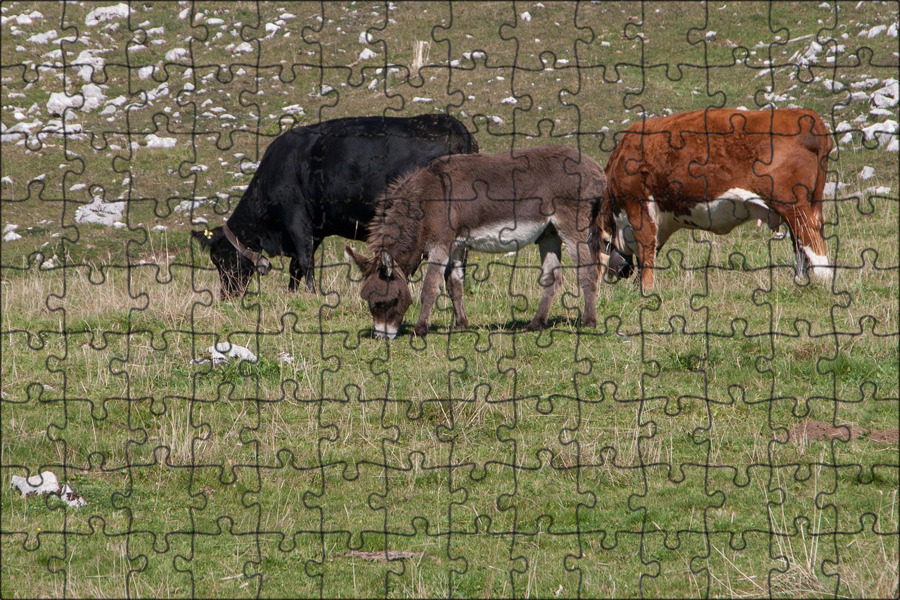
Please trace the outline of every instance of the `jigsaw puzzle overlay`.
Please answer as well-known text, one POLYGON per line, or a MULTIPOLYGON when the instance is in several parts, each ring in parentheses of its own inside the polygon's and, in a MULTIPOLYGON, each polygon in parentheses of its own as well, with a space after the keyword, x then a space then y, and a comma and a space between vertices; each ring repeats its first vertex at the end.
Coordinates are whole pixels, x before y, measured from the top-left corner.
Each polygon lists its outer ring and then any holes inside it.
POLYGON ((2 110, 2 335, 0 593, 5 597, 723 597, 897 597, 900 544, 898 218, 898 3, 826 2, 335 3, 219 2, 4 2, 0 7, 2 110), (365 243, 376 195, 404 172, 448 152, 428 169, 452 203, 398 201, 379 215, 383 245, 365 243), (461 243, 394 253, 401 236, 439 218, 461 243), (392 329, 369 311, 401 274, 412 304, 392 329), (429 263, 437 265, 427 283, 439 290, 428 322, 414 335, 429 263), (521 149, 559 145, 576 158, 533 160, 521 149), (532 318, 560 275, 562 284, 544 323, 532 318), (608 165, 601 201, 590 192, 570 207, 571 189, 590 190, 608 165), (505 167, 440 177, 457 164, 483 168, 491 154, 505 167), (596 256, 610 264, 590 303, 590 281, 596 256), (379 294, 362 297, 367 266, 379 294), (701 110, 696 124, 677 115, 701 110))

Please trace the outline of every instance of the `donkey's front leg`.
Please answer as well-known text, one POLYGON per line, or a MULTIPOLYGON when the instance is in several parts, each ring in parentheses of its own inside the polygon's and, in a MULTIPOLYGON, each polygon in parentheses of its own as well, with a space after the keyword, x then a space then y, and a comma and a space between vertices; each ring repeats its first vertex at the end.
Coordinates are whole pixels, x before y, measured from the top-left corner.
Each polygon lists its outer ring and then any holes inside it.
POLYGON ((463 303, 465 266, 467 261, 467 249, 454 246, 451 251, 451 255, 444 274, 446 289, 451 298, 454 311, 455 323, 455 328, 466 328, 469 324, 463 303))
POLYGON ((440 290, 440 281, 449 259, 448 252, 431 249, 429 251, 428 266, 423 283, 421 298, 421 306, 419 318, 414 330, 415 336, 424 336, 427 332, 430 321, 430 315, 440 290))

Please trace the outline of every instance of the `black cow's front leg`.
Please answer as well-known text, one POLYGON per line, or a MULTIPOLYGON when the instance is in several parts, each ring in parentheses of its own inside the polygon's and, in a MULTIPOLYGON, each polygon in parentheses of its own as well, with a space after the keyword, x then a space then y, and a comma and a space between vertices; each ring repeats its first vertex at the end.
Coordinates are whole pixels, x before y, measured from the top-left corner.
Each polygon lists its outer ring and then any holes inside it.
POLYGON ((299 290, 301 279, 305 279, 305 288, 306 292, 312 293, 316 292, 314 273, 314 264, 313 259, 315 251, 320 243, 321 239, 314 239, 312 235, 303 235, 295 237, 295 246, 297 249, 297 254, 292 257, 289 269, 290 274, 289 289, 292 292, 299 290))
POLYGON ((289 283, 289 291, 296 292, 300 286, 300 280, 304 275, 304 271, 298 258, 295 256, 291 258, 289 269, 290 278, 289 283))

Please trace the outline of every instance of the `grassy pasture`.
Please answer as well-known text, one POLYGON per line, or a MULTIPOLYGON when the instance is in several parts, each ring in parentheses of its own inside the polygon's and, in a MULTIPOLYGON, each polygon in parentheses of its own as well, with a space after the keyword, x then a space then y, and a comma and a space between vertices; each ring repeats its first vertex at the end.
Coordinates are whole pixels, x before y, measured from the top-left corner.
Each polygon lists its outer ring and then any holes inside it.
POLYGON ((28 134, 3 133, 1 219, 23 237, 2 243, 2 398, 0 402, 0 593, 3 597, 572 596, 897 597, 900 541, 898 446, 871 434, 897 427, 900 356, 898 157, 861 130, 900 116, 872 114, 871 92, 898 75, 897 37, 864 33, 899 21, 897 3, 821 3, 226 3, 136 2, 130 16, 89 24, 92 10, 112 3, 3 2, 0 56, 3 130, 38 121, 28 134), (440 297, 427 339, 374 340, 354 269, 342 259, 345 240, 329 239, 317 256, 319 296, 287 293, 287 261, 278 260, 241 301, 219 302, 216 272, 188 235, 198 218, 217 225, 233 210, 268 142, 290 125, 352 115, 448 111, 468 125, 485 153, 547 143, 572 144, 604 164, 619 132, 640 118, 715 106, 763 106, 815 108, 833 131, 848 122, 831 157, 825 233, 837 278, 828 286, 794 284, 792 243, 748 224, 724 238, 701 232, 678 232, 659 256, 656 289, 645 296, 630 282, 601 287, 596 330, 581 329, 575 272, 570 268, 546 332, 523 333, 539 301, 537 249, 511 256, 472 254, 465 289, 471 329, 450 332, 450 298, 440 297), (21 499, 10 478, 50 469, 73 485, 89 504, 73 510, 54 497, 21 499), (53 93, 79 94, 89 82, 104 92, 99 108, 67 111, 80 134, 54 134, 46 104, 53 93), (75 223, 76 211, 94 198, 126 202, 119 227, 75 223), (211 344, 226 339, 257 354, 258 363, 194 364, 211 344), (806 439, 788 432, 812 420, 845 427, 837 438, 806 439), (412 70, 414 42, 428 41, 426 66, 412 70), (105 62, 93 71, 73 64, 85 49, 105 62), (172 148, 148 148, 150 135, 177 140, 172 148), (52 29, 58 36, 46 43, 28 40, 52 29), (378 56, 358 60, 365 46, 378 56))

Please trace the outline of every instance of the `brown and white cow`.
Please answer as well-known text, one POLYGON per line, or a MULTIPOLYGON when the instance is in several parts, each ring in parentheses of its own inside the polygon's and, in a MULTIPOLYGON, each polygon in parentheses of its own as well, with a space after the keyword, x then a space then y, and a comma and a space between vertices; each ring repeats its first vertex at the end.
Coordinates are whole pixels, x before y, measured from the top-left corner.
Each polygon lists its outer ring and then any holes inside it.
POLYGON ((682 228, 701 229, 723 235, 748 220, 761 219, 774 230, 784 221, 792 234, 796 255, 796 277, 801 279, 809 262, 812 278, 831 280, 834 268, 829 265, 823 235, 823 189, 825 184, 827 159, 834 143, 820 116, 812 110, 798 109, 751 111, 732 109, 709 109, 645 120, 631 126, 612 152, 606 168, 611 212, 604 217, 604 229, 613 235, 615 246, 626 256, 636 255, 643 289, 652 289, 655 256, 674 232, 682 228))
POLYGON ((537 243, 541 253, 543 295, 536 313, 526 330, 543 329, 551 306, 561 284, 560 274, 562 243, 575 264, 585 303, 582 325, 596 326, 597 260, 600 248, 599 212, 606 185, 602 167, 586 155, 564 146, 542 146, 489 155, 456 155, 438 158, 388 187, 370 226, 369 248, 374 257, 367 258, 346 247, 346 255, 363 271, 361 298, 367 302, 374 321, 375 336, 392 339, 397 336, 403 317, 412 303, 407 280, 427 254, 428 267, 423 284, 420 316, 414 330, 416 335, 425 335, 443 274, 452 301, 457 328, 469 325, 462 302, 462 254, 467 248, 494 253, 516 251, 528 244, 537 243))

